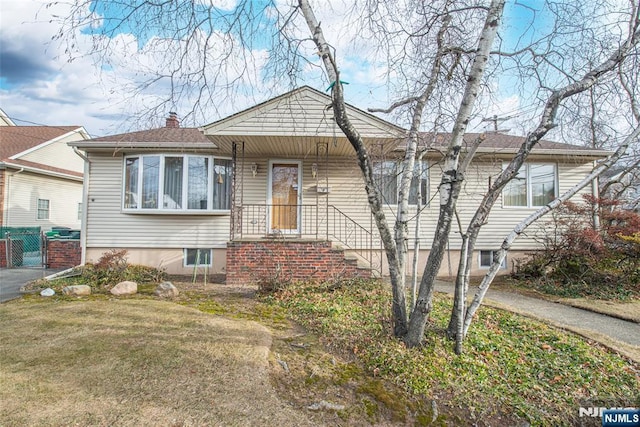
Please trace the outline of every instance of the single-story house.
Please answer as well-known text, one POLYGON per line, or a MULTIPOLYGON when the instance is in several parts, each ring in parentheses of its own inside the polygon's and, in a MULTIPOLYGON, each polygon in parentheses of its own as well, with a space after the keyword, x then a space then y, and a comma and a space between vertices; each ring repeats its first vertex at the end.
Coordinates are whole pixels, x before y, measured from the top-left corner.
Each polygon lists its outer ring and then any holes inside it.
MULTIPOLYGON (((366 198, 363 181, 351 146, 334 123, 328 95, 305 86, 200 128, 180 128, 176 113, 171 113, 166 127, 70 143, 86 153, 89 173, 86 180, 84 233, 82 237, 83 261, 92 262, 111 249, 128 249, 130 262, 166 269, 169 274, 189 274, 205 265, 209 274, 226 274, 228 283, 258 280, 319 279, 349 275, 368 276, 372 270, 386 274, 385 260, 366 198)), ((536 209, 580 181, 606 152, 546 141, 538 146, 516 179, 506 188, 479 237, 474 272, 479 273, 491 259, 491 253, 515 224, 536 209)), ((350 105, 349 115, 368 145, 387 205, 387 219, 393 225, 397 196, 398 165, 406 130, 350 105)), ((468 220, 492 180, 518 148, 523 138, 490 132, 478 151, 467 176, 458 209, 462 221, 468 220)), ((447 136, 438 134, 413 181, 410 202, 416 206, 421 187, 421 260, 426 259, 437 219, 438 207, 436 196, 441 172, 441 149, 447 136)), ((459 235, 453 230, 449 244, 450 250, 440 272, 443 276, 457 266, 459 235)), ((534 239, 525 236, 516 243, 512 257, 539 247, 534 239)), ((478 135, 467 135, 470 141, 478 135)))

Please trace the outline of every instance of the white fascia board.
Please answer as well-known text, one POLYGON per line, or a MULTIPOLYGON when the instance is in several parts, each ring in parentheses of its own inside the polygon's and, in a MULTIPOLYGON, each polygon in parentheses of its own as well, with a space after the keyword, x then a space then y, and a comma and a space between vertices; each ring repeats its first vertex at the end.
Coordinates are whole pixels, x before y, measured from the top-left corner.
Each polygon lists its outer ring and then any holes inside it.
POLYGON ((74 130, 42 143, 9 157, 9 159, 16 160, 23 156, 38 150, 52 144, 57 142, 65 138, 74 134, 78 134, 82 135, 85 140, 90 138, 84 127, 80 127, 74 130))

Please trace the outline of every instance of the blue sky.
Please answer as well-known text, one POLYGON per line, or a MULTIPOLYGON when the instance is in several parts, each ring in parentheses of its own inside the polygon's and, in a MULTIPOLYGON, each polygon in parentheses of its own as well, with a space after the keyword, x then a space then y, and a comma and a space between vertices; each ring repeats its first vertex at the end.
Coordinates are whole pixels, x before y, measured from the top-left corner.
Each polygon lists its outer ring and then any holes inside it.
MULTIPOLYGON (((51 15, 65 15, 69 10, 61 3, 49 8, 44 7, 46 0, 2 0, 0 8, 0 108, 18 124, 83 125, 94 137, 151 126, 155 124, 134 122, 135 114, 151 105, 159 94, 166 86, 159 85, 136 97, 133 103, 127 96, 131 91, 127 84, 136 79, 136 66, 142 67, 133 61, 133 55, 123 54, 108 64, 102 63, 96 65, 92 57, 80 56, 68 63, 62 46, 50 41, 58 29, 57 24, 51 22, 51 15)), ((381 72, 375 64, 359 56, 358 47, 342 45, 344 37, 339 33, 327 32, 341 55, 342 78, 350 83, 346 91, 347 101, 361 108, 386 106, 389 102, 381 72)), ((222 103, 193 125, 202 125, 264 100, 267 95, 260 92, 259 83, 255 83, 256 90, 235 96, 233 102, 222 103)), ((521 36, 524 28, 529 28, 534 16, 529 8, 510 5, 505 9, 508 16, 503 32, 510 42, 521 36)), ((141 32, 141 26, 121 27, 113 40, 123 46, 123 52, 132 52, 143 47, 153 34, 141 32), (142 37, 136 38, 128 32, 136 33, 142 37)), ((505 94, 498 104, 487 108, 487 115, 517 110, 521 107, 518 98, 505 94)), ((161 67, 163 58, 153 55, 148 55, 143 58, 145 68, 161 67)), ((88 50, 91 45, 87 30, 78 35, 78 49, 88 50)), ((326 89, 326 83, 315 78, 302 82, 321 90, 326 89)), ((323 27, 342 23, 330 21, 336 17, 318 15, 323 27)), ((170 110, 158 111, 156 126, 162 125, 165 115, 170 110)), ((489 123, 475 123, 471 130, 481 131, 489 123)), ((260 59, 260 42, 255 47, 256 56, 260 59)), ((234 0, 221 1, 224 9, 234 0)), ((541 25, 541 16, 537 15, 536 25, 541 25)), ((531 30, 524 37, 532 35, 531 30)))

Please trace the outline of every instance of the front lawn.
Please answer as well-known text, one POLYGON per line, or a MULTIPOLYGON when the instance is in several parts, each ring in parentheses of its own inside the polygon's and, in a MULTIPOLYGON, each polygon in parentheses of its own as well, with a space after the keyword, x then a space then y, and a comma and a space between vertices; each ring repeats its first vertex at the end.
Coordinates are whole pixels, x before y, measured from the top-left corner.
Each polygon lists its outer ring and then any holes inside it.
POLYGON ((640 406, 640 367, 596 344, 574 335, 504 311, 482 308, 468 335, 463 356, 456 356, 452 350, 452 343, 443 336, 451 309, 451 298, 436 295, 433 314, 427 329, 427 340, 424 348, 408 349, 399 341, 390 336, 390 290, 378 283, 356 282, 345 286, 292 285, 277 293, 264 297, 264 301, 284 307, 295 320, 319 335, 330 349, 355 356, 368 373, 393 382, 411 394, 429 396, 437 401, 468 411, 471 423, 501 416, 515 416, 534 425, 572 425, 578 422, 579 408, 603 400, 619 406, 640 406))

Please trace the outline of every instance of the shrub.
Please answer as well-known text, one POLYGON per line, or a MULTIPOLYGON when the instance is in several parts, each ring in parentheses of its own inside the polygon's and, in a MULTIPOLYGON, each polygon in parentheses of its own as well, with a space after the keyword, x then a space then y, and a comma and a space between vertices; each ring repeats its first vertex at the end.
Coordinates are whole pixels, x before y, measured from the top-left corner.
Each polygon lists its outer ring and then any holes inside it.
POLYGON ((589 296, 608 299, 624 299, 640 295, 640 215, 633 212, 622 210, 616 201, 585 196, 585 203, 566 203, 555 212, 542 238, 545 247, 545 251, 529 255, 527 259, 516 266, 515 278, 526 281, 536 288, 544 292, 563 296, 589 296), (599 212, 600 226, 597 230, 593 222, 594 212, 599 212))
POLYGON ((104 253, 95 264, 88 263, 83 267, 82 278, 90 283, 98 289, 108 290, 119 282, 127 280, 143 283, 163 281, 166 277, 165 272, 156 268, 139 265, 132 265, 127 262, 127 250, 118 250, 114 249, 104 253))

